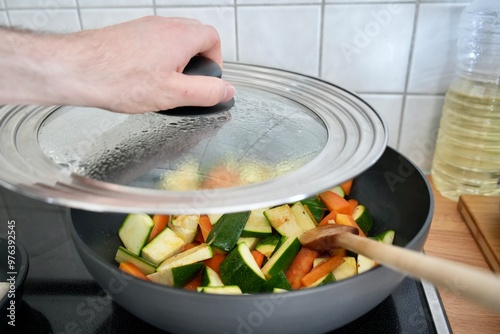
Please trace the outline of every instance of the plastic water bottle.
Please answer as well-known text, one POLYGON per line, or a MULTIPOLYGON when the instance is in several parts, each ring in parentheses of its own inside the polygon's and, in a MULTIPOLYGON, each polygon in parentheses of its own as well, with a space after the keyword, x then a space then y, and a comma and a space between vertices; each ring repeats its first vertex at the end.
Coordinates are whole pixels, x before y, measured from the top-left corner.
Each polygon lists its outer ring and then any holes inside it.
POLYGON ((436 187, 443 196, 457 200, 461 194, 500 195, 500 0, 477 0, 466 7, 461 17, 459 32, 458 53, 456 74, 446 95, 431 172, 436 187))

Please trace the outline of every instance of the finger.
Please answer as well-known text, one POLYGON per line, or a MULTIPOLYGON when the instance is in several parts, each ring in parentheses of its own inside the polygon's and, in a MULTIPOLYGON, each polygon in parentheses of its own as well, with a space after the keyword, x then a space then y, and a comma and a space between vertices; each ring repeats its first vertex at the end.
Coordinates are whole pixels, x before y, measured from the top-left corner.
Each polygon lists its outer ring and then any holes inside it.
POLYGON ((201 44, 199 45, 198 54, 214 61, 223 69, 223 60, 221 48, 221 44, 220 37, 217 31, 213 26, 207 25, 201 25, 202 32, 204 37, 200 39, 201 44))
POLYGON ((218 103, 229 101, 234 95, 235 90, 233 86, 224 80, 218 78, 203 76, 190 76, 182 74, 175 75, 175 93, 173 103, 177 106, 212 106, 218 103))

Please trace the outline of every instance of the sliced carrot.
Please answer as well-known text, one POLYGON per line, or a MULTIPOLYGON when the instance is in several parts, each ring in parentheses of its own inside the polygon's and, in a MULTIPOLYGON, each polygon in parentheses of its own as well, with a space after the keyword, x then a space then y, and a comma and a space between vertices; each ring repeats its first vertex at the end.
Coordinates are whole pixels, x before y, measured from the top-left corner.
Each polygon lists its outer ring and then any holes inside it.
POLYGON ((358 206, 359 202, 355 199, 350 199, 348 200, 347 200, 351 207, 354 213, 354 209, 358 206))
POLYGON ((319 226, 327 225, 332 219, 334 222, 338 213, 335 211, 331 211, 328 215, 323 218, 318 225, 319 226))
POLYGON ((200 226, 198 224, 197 232, 193 241, 200 244, 203 243, 205 243, 205 240, 202 233, 200 226))
POLYGON ((359 226, 356 222, 352 217, 351 215, 342 214, 338 214, 337 216, 336 223, 342 225, 352 226, 357 228, 359 231, 359 235, 365 237, 366 237, 365 233, 361 230, 359 226))
POLYGON ((209 267, 215 271, 220 274, 220 265, 225 258, 226 256, 225 254, 221 254, 215 253, 212 258, 208 259, 204 261, 205 265, 209 267))
POLYGON ((303 287, 308 287, 341 265, 345 261, 342 255, 337 255, 332 257, 326 261, 314 268, 308 273, 303 277, 302 277, 300 281, 303 287))
POLYGON ((340 255, 343 257, 344 257, 348 254, 347 253, 346 249, 341 248, 337 248, 332 250, 331 249, 330 254, 331 256, 340 255))
POLYGON ((119 264, 119 269, 137 278, 149 281, 149 278, 143 273, 139 270, 139 268, 132 263, 127 262, 123 262, 119 264))
POLYGON ((293 289, 300 289, 301 285, 300 279, 306 275, 310 271, 313 266, 314 259, 318 256, 318 252, 308 248, 303 247, 297 254, 285 273, 287 279, 291 285, 293 289))
POLYGON ((206 241, 209 234, 213 226, 212 225, 208 216, 206 215, 201 215, 199 221, 199 225, 203 238, 204 241, 206 241))
POLYGON ((150 235, 148 241, 149 242, 156 237, 159 233, 165 229, 169 221, 170 217, 169 215, 164 215, 156 214, 152 217, 154 225, 150 233, 150 235))
POLYGON ((196 240, 192 242, 184 245, 182 249, 182 253, 184 251, 186 251, 190 249, 200 245, 200 243, 196 242, 196 240))
POLYGON ((341 184, 340 186, 343 190, 346 195, 349 195, 350 193, 351 188, 353 183, 353 179, 351 179, 341 184))
POLYGON ((339 213, 348 214, 352 214, 352 209, 346 199, 339 195, 331 191, 325 191, 318 196, 325 205, 329 211, 335 211, 339 213))
POLYGON ((192 291, 196 291, 199 286, 200 288, 202 284, 201 271, 200 274, 199 274, 184 286, 184 289, 192 291))
POLYGON ((263 262, 265 257, 266 256, 257 250, 252 250, 251 252, 256 262, 259 267, 262 267, 263 262))

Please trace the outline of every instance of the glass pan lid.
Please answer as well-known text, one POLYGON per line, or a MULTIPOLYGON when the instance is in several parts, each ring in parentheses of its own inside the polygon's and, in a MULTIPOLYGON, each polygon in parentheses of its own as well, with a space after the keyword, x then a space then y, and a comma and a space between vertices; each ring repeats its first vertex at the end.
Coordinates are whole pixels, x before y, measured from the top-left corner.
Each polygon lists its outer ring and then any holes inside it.
POLYGON ((372 108, 354 94, 321 80, 275 69, 239 64, 225 64, 224 78, 236 86, 235 104, 231 109, 212 113, 150 113, 135 115, 118 114, 94 108, 72 107, 5 106, 0 109, 0 183, 13 190, 48 202, 95 211, 170 213, 174 214, 231 212, 267 207, 306 198, 358 175, 373 164, 383 154, 387 141, 384 123, 372 108))

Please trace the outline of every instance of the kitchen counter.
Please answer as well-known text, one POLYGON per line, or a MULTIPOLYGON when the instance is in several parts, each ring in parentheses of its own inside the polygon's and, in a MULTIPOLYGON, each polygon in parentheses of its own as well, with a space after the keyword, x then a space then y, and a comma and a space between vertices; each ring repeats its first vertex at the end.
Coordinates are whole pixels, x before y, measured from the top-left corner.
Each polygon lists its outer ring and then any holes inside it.
MULTIPOLYGON (((471 265, 484 268, 489 268, 479 248, 471 235, 467 226, 457 209, 457 203, 441 196, 437 191, 434 191, 435 199, 435 210, 428 238, 424 247, 425 254, 436 256, 471 265)), ((498 333, 500 326, 500 315, 493 312, 464 298, 455 295, 445 289, 439 289, 440 294, 453 332, 457 334, 464 333, 498 333)), ((432 180, 429 176, 429 179, 433 187, 432 180)))

